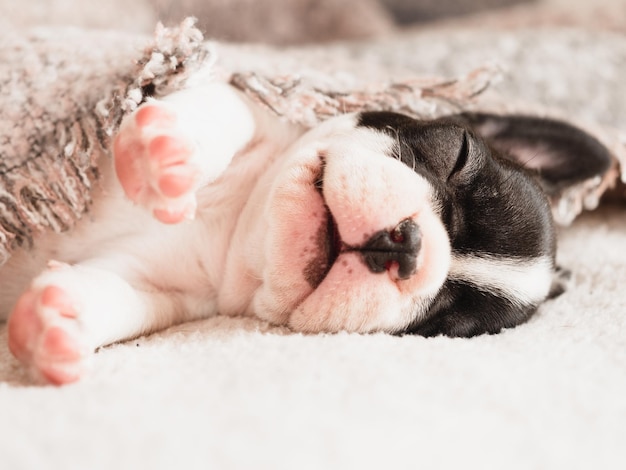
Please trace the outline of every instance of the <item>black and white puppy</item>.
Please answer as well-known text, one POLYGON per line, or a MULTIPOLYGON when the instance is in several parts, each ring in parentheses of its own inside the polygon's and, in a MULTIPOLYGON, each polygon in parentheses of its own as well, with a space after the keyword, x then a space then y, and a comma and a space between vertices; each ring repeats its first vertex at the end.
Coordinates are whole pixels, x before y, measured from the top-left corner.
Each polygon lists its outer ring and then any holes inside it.
POLYGON ((555 233, 545 192, 555 192, 608 169, 609 153, 595 139, 564 123, 533 118, 463 115, 427 122, 388 112, 372 112, 335 117, 307 132, 295 125, 280 121, 223 83, 181 90, 161 101, 149 101, 124 120, 114 145, 114 164, 102 161, 103 183, 92 210, 69 235, 46 234, 37 241, 35 250, 17 252, 0 271, 0 296, 4 317, 8 317, 8 341, 12 353, 39 376, 55 384, 78 380, 95 348, 183 322, 215 315, 252 315, 302 332, 370 331, 460 336, 494 333, 524 322, 549 295, 555 273, 555 233))

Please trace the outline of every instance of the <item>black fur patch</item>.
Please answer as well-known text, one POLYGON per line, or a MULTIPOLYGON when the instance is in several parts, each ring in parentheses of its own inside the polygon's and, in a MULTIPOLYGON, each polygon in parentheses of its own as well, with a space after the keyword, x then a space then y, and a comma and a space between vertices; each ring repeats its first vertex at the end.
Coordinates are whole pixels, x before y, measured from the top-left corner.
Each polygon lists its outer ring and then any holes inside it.
MULTIPOLYGON (((441 218, 447 230, 453 253, 528 260, 546 256, 554 261, 555 235, 550 208, 544 191, 558 191, 569 185, 607 171, 610 159, 607 150, 596 140, 570 125, 556 121, 521 117, 500 117, 491 115, 465 114, 432 121, 418 121, 406 116, 389 112, 367 112, 360 116, 359 125, 386 133, 396 141, 392 157, 398 159, 429 181, 435 191, 436 203, 441 212, 441 218), (522 167, 523 159, 515 151, 523 153, 539 151, 545 152, 531 166, 532 172, 522 167), (486 139, 478 135, 481 130, 487 133, 486 139)), ((526 321, 539 305, 520 306, 515 300, 484 291, 470 283, 447 280, 431 306, 426 319, 408 327, 406 332, 429 336, 442 334, 467 337, 485 333, 496 333, 503 328, 512 327, 526 321)))

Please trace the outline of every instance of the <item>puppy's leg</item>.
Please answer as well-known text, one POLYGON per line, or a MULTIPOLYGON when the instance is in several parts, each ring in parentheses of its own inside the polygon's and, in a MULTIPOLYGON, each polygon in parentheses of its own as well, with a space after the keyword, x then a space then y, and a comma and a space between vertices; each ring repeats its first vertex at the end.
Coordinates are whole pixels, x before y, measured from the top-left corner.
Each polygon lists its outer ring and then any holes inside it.
POLYGON ((196 190, 219 176, 226 168, 234 155, 251 141, 256 131, 256 120, 253 110, 236 90, 226 84, 213 83, 205 86, 190 88, 173 94, 162 100, 152 100, 139 107, 135 112, 125 118, 114 143, 114 157, 117 176, 127 196, 133 201, 149 210, 156 218, 165 223, 176 223, 194 216, 196 207, 196 190))
POLYGON ((8 321, 8 337, 10 352, 32 371, 35 377, 56 384, 68 383, 78 380, 87 368, 90 356, 97 347, 169 326, 176 322, 194 318, 193 313, 199 306, 190 305, 189 299, 182 299, 158 291, 137 289, 118 274, 89 265, 68 265, 52 261, 47 269, 34 279, 29 288, 21 295, 8 321))

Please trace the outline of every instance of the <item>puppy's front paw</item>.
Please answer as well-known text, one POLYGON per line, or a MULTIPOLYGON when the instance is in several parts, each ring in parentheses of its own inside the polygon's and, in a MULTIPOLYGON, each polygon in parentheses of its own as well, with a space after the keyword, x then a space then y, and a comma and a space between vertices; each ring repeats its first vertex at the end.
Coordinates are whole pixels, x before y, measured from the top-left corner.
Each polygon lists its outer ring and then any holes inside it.
POLYGON ((133 201, 151 211, 156 218, 165 223, 177 223, 194 217, 196 207, 195 191, 199 183, 200 171, 192 161, 194 153, 194 143, 182 132, 177 123, 176 114, 160 102, 146 103, 124 120, 114 143, 114 157, 117 176, 127 196, 133 201))
POLYGON ((91 352, 84 340, 78 319, 78 308, 70 293, 66 290, 54 284, 49 284, 42 286, 32 287, 21 295, 8 321, 8 344, 13 355, 29 368, 35 377, 54 384, 63 384, 77 381, 84 372, 86 361, 91 352))

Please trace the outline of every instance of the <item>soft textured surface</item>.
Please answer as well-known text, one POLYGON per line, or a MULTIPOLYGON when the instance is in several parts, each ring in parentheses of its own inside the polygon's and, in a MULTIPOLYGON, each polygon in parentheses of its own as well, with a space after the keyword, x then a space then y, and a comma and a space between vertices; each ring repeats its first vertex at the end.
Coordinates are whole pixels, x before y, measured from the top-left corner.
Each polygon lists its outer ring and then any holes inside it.
POLYGON ((392 16, 375 0, 344 0, 340 2, 333 0, 108 0, 22 0, 18 9, 13 0, 0 0, 0 26, 6 21, 20 28, 36 26, 74 26, 149 34, 158 20, 173 25, 188 16, 198 17, 200 28, 216 39, 234 41, 260 41, 270 43, 300 43, 314 41, 329 41, 342 38, 366 38, 390 32, 393 28, 392 16))
POLYGON ((347 334, 307 336, 269 328, 253 320, 220 318, 184 325, 149 337, 105 348, 94 357, 92 374, 79 384, 58 388, 31 386, 6 348, 4 329, 0 335, 0 452, 4 469, 216 468, 255 468, 274 469, 345 468, 618 469, 626 465, 626 353, 625 278, 626 214, 620 209, 606 209, 584 216, 563 234, 560 261, 574 270, 574 289, 544 307, 528 324, 495 336, 482 336, 472 340, 347 334))
MULTIPOLYGON (((574 271, 571 287, 563 296, 544 305, 530 323, 495 336, 482 336, 471 340, 346 334, 307 336, 269 327, 252 319, 218 318, 180 326, 148 337, 104 348, 93 357, 93 372, 80 383, 61 388, 35 386, 6 349, 6 328, 0 325, 0 465, 1 469, 228 468, 305 469, 311 468, 614 469, 626 467, 626 291, 626 214, 620 205, 585 214, 560 234, 559 262, 574 271)), ((356 59, 365 65, 359 79, 375 78, 381 64, 400 81, 409 72, 463 74, 493 59, 505 68, 504 80, 494 89, 502 96, 560 109, 573 118, 625 130, 626 95, 623 91, 626 63, 624 36, 578 30, 452 33, 438 29, 366 43, 307 49, 319 61, 337 64, 356 59)), ((109 51, 93 48, 92 54, 134 54, 128 36, 110 35, 109 51)), ((268 50, 251 46, 239 50, 249 67, 257 70, 268 50)), ((129 8, 108 14, 135 27, 143 18, 127 18, 129 8)), ((352 86, 351 78, 338 69, 331 79, 333 85, 352 86)), ((77 55, 90 45, 83 35, 71 44, 77 55)), ((618 21, 618 14, 594 17, 618 21)), ((570 1, 563 13, 574 12, 570 1)), ((563 0, 544 0, 553 5, 563 0)))
MULTIPOLYGON (((500 8, 484 11, 474 10, 471 15, 455 19, 447 18, 441 21, 448 26, 461 27, 476 27, 492 30, 509 30, 522 27, 529 28, 580 27, 591 30, 610 30, 622 33, 626 32, 626 4, 621 0, 530 0, 523 2, 508 2, 514 4, 509 8, 500 8)), ((388 0, 403 2, 404 0, 388 0)))
POLYGON ((124 114, 135 109, 147 94, 158 97, 181 87, 185 78, 207 61, 208 51, 203 47, 202 36, 188 20, 179 28, 169 30, 159 27, 151 44, 147 39, 128 35, 68 30, 51 30, 0 36, 0 103, 2 107, 0 118, 0 265, 7 259, 14 248, 31 246, 38 234, 46 230, 65 231, 87 212, 91 203, 91 192, 99 176, 96 162, 110 154, 111 140, 124 114), (146 49, 140 54, 140 44, 146 49))

